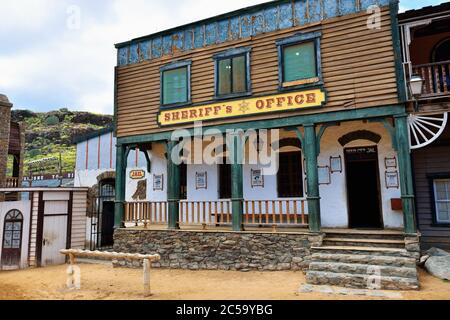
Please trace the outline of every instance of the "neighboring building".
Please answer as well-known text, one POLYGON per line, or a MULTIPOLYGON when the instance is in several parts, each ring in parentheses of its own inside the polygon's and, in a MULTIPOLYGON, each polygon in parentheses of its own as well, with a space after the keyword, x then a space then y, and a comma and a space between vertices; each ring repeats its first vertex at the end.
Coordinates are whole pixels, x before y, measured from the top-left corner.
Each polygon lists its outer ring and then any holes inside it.
MULTIPOLYGON (((87 243, 86 247, 93 249, 110 248, 113 244, 114 210, 115 188, 116 137, 114 137, 112 128, 106 128, 95 132, 75 138, 76 148, 76 164, 74 176, 74 186, 91 188, 90 194, 91 198, 88 216, 86 235, 87 243)), ((137 151, 130 152, 128 163, 130 168, 146 170, 146 160, 144 155, 137 151)), ((130 186, 129 191, 137 187, 137 180, 128 179, 127 184, 130 186)), ((132 200, 134 195, 129 193, 127 199, 132 200)), ((146 188, 145 185, 140 188, 146 188)))
POLYGON ((66 257, 60 254, 60 249, 85 249, 85 239, 87 194, 88 188, 0 188, 0 194, 7 193, 27 193, 27 200, 0 202, 0 252, 0 270, 7 270, 31 267, 43 267, 51 265, 64 264, 66 257))
MULTIPOLYGON (((414 207, 414 195, 408 135, 408 116, 397 19, 398 0, 341 1, 302 0, 297 1, 273 1, 118 44, 118 65, 115 71, 115 110, 117 145, 115 204, 116 224, 114 250, 161 253, 163 267, 199 269, 244 269, 277 270, 308 268, 308 281, 315 284, 332 283, 344 278, 337 269, 324 269, 318 257, 311 258, 311 253, 324 251, 336 258, 343 253, 411 256, 409 276, 396 269, 397 279, 383 274, 381 287, 411 289, 418 286, 414 265, 419 253, 414 207), (232 129, 259 130, 260 143, 265 141, 262 129, 278 129, 279 172, 271 174, 263 164, 240 164, 239 159, 248 153, 254 141, 241 140, 238 133, 231 135, 226 154, 215 150, 215 155, 239 160, 231 164, 178 164, 179 159, 170 156, 179 146, 181 139, 173 133, 200 135, 194 127, 194 121, 203 121, 203 133, 220 137, 232 129), (130 171, 126 158, 136 148, 149 155, 145 174, 130 171), (129 173, 152 186, 143 193, 127 182, 129 173), (138 200, 129 201, 128 194, 140 195, 138 200)), ((366 287, 367 273, 348 261, 354 277, 349 285, 366 287)), ((205 142, 187 158, 193 158, 204 150, 212 152, 210 142, 205 142)), ((265 146, 258 143, 259 155, 265 146)))
MULTIPOLYGON (((11 121, 11 109, 14 105, 8 101, 7 96, 0 94, 0 188, 11 187, 18 187, 23 176, 23 166, 24 156, 25 136, 22 124, 11 121), (8 163, 11 159, 12 161, 10 174, 7 173, 8 163)), ((0 195, 0 201, 7 200, 17 200, 18 195, 17 193, 9 193, 5 195, 0 195)))
POLYGON ((448 113, 450 109, 450 3, 445 3, 437 6, 431 6, 421 9, 408 11, 399 15, 403 43, 403 51, 405 72, 408 78, 419 76, 423 82, 421 95, 417 97, 418 106, 411 104, 408 111, 412 114, 410 120, 411 131, 413 168, 415 172, 415 180, 417 215, 418 224, 422 237, 423 250, 435 246, 450 250, 450 125, 448 121, 448 113))

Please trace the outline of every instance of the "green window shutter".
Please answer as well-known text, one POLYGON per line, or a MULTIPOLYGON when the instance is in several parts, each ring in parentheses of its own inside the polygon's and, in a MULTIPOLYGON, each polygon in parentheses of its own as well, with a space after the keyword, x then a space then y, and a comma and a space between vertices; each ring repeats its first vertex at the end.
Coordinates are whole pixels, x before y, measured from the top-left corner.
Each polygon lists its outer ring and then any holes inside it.
POLYGON ((315 45, 313 41, 309 42, 303 43, 296 45, 288 46, 283 49, 283 81, 286 82, 317 77, 316 58, 315 45))
POLYGON ((233 93, 242 93, 247 91, 246 88, 246 61, 245 56, 240 56, 233 58, 232 66, 233 78, 233 93))
POLYGON ((230 94, 231 92, 231 85, 232 67, 232 63, 231 59, 222 59, 224 60, 219 60, 218 65, 218 94, 221 95, 230 94))
POLYGON ((165 70, 163 76, 163 104, 168 105, 166 104, 182 103, 188 101, 188 69, 185 67, 166 71, 165 70))

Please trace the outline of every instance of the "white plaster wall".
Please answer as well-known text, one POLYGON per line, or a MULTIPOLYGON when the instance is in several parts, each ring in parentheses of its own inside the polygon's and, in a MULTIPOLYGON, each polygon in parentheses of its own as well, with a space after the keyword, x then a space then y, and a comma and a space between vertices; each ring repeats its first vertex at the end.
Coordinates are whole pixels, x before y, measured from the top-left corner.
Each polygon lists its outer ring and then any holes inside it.
MULTIPOLYGON (((4 221, 6 215, 9 211, 14 209, 19 210, 22 214, 24 219, 23 221, 22 238, 21 257, 20 268, 28 268, 28 257, 29 239, 30 217, 30 211, 31 201, 27 200, 23 201, 11 202, 0 202, 0 259, 1 255, 3 243, 4 221)), ((2 261, 0 260, 0 265, 2 261)))
MULTIPOLYGON (((359 121, 343 123, 338 127, 331 127, 327 129, 321 141, 321 151, 318 161, 318 166, 329 166, 330 157, 342 156, 343 172, 331 174, 331 185, 320 185, 322 227, 341 227, 345 228, 349 226, 347 197, 346 190, 346 176, 344 156, 344 148, 339 144, 338 139, 348 133, 359 130, 368 130, 376 133, 382 136, 382 139, 378 145, 380 184, 382 207, 384 224, 386 228, 403 228, 403 213, 391 210, 391 198, 401 198, 401 193, 400 189, 387 189, 385 181, 385 157, 397 157, 397 153, 392 147, 392 141, 389 134, 382 124, 378 123, 365 123, 359 121)), ((354 141, 344 147, 346 148, 375 146, 375 143, 364 140, 354 141)))

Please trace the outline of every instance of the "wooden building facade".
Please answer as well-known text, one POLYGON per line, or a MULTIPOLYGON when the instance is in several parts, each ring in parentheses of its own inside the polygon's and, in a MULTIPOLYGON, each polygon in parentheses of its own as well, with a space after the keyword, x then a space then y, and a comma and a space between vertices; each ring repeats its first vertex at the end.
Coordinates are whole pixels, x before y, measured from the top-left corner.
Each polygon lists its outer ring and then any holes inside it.
MULTIPOLYGON (((118 65, 115 71, 115 112, 117 143, 116 178, 116 227, 132 224, 165 224, 174 229, 188 225, 228 226, 236 232, 252 226, 269 226, 308 227, 311 232, 320 232, 323 227, 338 228, 399 229, 408 234, 416 234, 413 182, 409 152, 405 81, 402 70, 397 15, 398 1, 380 0, 293 0, 270 2, 116 45, 118 52, 118 65), (235 129, 262 131, 278 129, 279 135, 279 172, 266 175, 262 166, 235 163, 228 166, 199 164, 178 165, 170 156, 181 141, 172 135, 182 129, 185 134, 197 134, 194 123, 202 121, 203 130, 213 129, 222 134, 235 129), (144 177, 148 184, 145 201, 125 202, 125 194, 134 186, 126 182, 126 176, 131 174, 126 161, 130 151, 138 148, 149 162, 144 177)), ((240 142, 238 135, 231 135, 232 146, 225 157, 240 157, 248 152, 248 142, 240 142)))
POLYGON ((408 111, 411 115, 409 119, 415 184, 418 227, 422 235, 422 248, 439 247, 450 250, 450 126, 448 122, 448 114, 450 107, 450 3, 445 3, 437 6, 431 6, 421 9, 408 11, 399 15, 402 37, 404 70, 407 78, 419 78, 421 89, 415 97, 409 97, 417 102, 409 105, 408 111))

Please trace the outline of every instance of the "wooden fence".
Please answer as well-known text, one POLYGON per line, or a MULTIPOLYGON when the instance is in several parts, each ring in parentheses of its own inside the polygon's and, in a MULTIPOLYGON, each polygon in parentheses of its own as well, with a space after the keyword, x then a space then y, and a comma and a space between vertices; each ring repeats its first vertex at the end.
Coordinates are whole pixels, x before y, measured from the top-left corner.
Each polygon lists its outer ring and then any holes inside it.
POLYGON ((422 97, 427 98, 437 96, 443 96, 450 95, 450 61, 441 62, 419 65, 413 66, 414 73, 420 75, 424 81, 423 92, 422 97))

